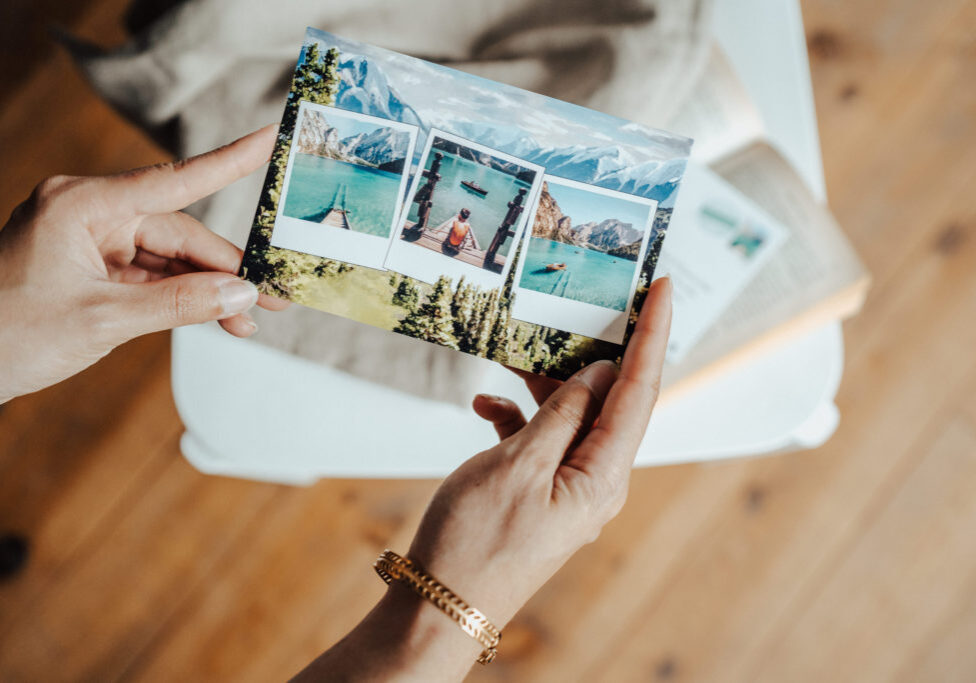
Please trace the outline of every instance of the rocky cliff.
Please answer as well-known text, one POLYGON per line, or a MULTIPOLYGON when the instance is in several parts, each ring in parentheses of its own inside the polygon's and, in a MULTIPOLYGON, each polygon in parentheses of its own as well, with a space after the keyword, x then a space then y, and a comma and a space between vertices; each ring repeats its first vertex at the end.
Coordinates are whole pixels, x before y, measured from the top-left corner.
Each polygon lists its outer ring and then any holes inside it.
POLYGON ((543 183, 542 190, 533 228, 533 236, 554 241, 563 242, 569 244, 576 244, 573 238, 572 224, 571 217, 564 215, 554 198, 548 193, 548 183, 543 183))
POLYGON ((611 249, 607 252, 609 255, 634 261, 637 261, 640 255, 641 241, 636 241, 636 242, 611 249))
POLYGON ((532 236, 605 252, 619 257, 636 260, 639 254, 642 233, 631 225, 612 218, 598 222, 589 222, 574 227, 570 216, 564 215, 555 199, 549 194, 548 184, 544 182, 533 228, 532 236))
POLYGON ((332 126, 322 112, 307 110, 294 145, 296 151, 363 165, 386 168, 390 168, 399 164, 400 169, 410 141, 406 133, 387 128, 380 127, 369 133, 362 133, 340 139, 338 129, 332 126))
POLYGON ((315 154, 332 158, 342 158, 342 153, 339 144, 338 131, 330 125, 323 114, 317 111, 307 110, 304 115, 295 146, 296 151, 309 154, 315 154))
POLYGON ((590 222, 574 227, 574 237, 578 243, 584 244, 605 251, 621 247, 641 240, 642 234, 639 230, 634 229, 632 224, 624 222, 611 218, 598 223, 590 222))

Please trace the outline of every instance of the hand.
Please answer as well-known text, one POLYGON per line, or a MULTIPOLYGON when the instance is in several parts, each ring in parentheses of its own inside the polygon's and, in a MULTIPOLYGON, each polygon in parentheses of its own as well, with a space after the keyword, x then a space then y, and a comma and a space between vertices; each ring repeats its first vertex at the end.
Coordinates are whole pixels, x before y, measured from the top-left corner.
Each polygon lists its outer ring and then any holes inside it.
POLYGON ((121 343, 144 334, 183 325, 216 320, 231 334, 245 338, 257 329, 247 312, 255 303, 269 309, 282 309, 287 303, 258 293, 253 285, 236 277, 243 252, 179 210, 257 169, 268 160, 275 138, 275 126, 269 126, 216 150, 186 161, 149 167, 109 177, 54 177, 40 184, 29 199, 15 209, 8 223, 0 231, 0 402, 49 386, 91 365, 121 343))
POLYGON ((609 361, 598 362, 582 370, 563 383, 521 372, 541 408, 528 424, 516 404, 506 399, 481 395, 475 398, 474 411, 494 424, 502 442, 467 461, 446 479, 431 501, 408 555, 501 627, 578 548, 596 539, 603 525, 617 514, 625 501, 633 461, 645 431, 658 393, 671 316, 671 286, 668 278, 654 282, 619 370, 609 361))
MULTIPOLYGON (((531 596, 583 545, 596 539, 603 525, 618 513, 625 500, 633 461, 657 397, 671 319, 671 282, 666 277, 653 283, 619 371, 610 361, 592 364, 563 383, 521 372, 541 408, 529 423, 512 401, 481 395, 474 400, 474 411, 494 424, 502 442, 465 462, 442 483, 428 507, 407 556, 502 628, 531 596)), ((341 680, 389 680, 454 681, 463 679, 482 647, 432 605, 395 581, 373 611, 345 638, 297 675, 296 681, 341 680)))

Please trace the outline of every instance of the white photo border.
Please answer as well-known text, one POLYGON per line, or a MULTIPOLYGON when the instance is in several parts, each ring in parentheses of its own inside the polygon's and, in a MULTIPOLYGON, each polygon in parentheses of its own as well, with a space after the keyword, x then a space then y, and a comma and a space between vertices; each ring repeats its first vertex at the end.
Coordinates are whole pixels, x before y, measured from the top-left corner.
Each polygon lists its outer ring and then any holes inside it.
POLYGON ((560 185, 649 206, 647 218, 625 308, 621 311, 520 287, 522 276, 526 263, 526 255, 539 206, 533 208, 532 225, 527 227, 523 237, 522 252, 514 279, 511 314, 514 319, 622 345, 624 340, 630 313, 653 231, 658 204, 657 200, 613 190, 552 175, 546 174, 543 181, 549 185, 560 185))
POLYGON ((485 288, 500 288, 504 283, 529 223, 530 216, 534 219, 538 198, 541 194, 542 180, 545 174, 544 167, 469 139, 432 127, 428 132, 423 151, 416 168, 410 188, 403 200, 397 227, 390 242, 384 268, 433 285, 440 277, 447 276, 456 283, 462 275, 466 282, 485 288), (423 172, 435 138, 443 139, 518 165, 536 173, 525 198, 524 208, 517 224, 505 265, 500 273, 467 263, 401 239, 411 205, 423 179, 423 172))
POLYGON ((420 127, 415 125, 301 100, 291 138, 285 173, 270 242, 272 246, 278 247, 379 270, 384 270, 383 266, 391 238, 397 227, 420 127), (408 148, 405 156, 388 235, 384 237, 317 224, 284 214, 296 151, 294 146, 304 121, 305 113, 310 110, 317 111, 336 118, 348 118, 408 133, 408 148))

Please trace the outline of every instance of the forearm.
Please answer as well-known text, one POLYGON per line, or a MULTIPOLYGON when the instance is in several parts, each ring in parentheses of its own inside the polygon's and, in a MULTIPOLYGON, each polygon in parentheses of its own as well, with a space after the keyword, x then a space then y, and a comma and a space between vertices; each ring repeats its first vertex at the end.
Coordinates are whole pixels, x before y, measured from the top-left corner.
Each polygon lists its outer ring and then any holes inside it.
POLYGON ((466 634, 445 614, 402 584, 393 583, 373 610, 343 639, 316 659, 293 679, 296 683, 307 683, 327 681, 461 681, 465 676, 482 650, 480 643, 466 634))

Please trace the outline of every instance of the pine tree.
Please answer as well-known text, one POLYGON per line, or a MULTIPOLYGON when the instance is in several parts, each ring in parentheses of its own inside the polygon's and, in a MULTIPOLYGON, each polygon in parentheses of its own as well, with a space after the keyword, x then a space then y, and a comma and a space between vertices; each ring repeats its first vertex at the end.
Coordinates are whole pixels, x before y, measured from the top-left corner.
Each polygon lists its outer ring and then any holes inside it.
POLYGON ((465 277, 462 275, 458 282, 457 287, 452 298, 451 305, 451 316, 457 321, 459 317, 465 291, 465 277))
MULTIPOLYGON (((242 266, 252 280, 260 279, 279 292, 286 292, 294 280, 308 275, 314 260, 310 257, 300 257, 292 252, 271 247, 270 240, 284 178, 291 137, 296 121, 299 101, 303 99, 319 104, 332 105, 340 80, 337 71, 339 52, 333 48, 323 54, 315 43, 304 48, 301 61, 295 71, 278 135, 278 143, 274 150, 255 220, 257 230, 253 230, 246 249, 242 266)), ((327 269, 331 267, 324 260, 315 267, 323 266, 327 269)))
POLYGON ((502 305, 499 309, 487 340, 486 345, 486 356, 490 359, 499 362, 504 363, 509 360, 508 350, 509 344, 509 333, 510 313, 507 305, 502 305))
POLYGON ((545 342, 549 349, 549 353, 553 359, 562 351, 567 347, 572 337, 572 333, 547 327, 545 335, 545 342))
POLYGON ((483 304, 483 313, 479 321, 479 323, 474 341, 474 348, 472 352, 483 357, 487 357, 487 345, 498 314, 498 306, 499 294, 497 290, 492 290, 486 299, 483 304))
POLYGON ((452 319, 450 314, 451 288, 450 280, 443 276, 436 283, 433 291, 423 304, 408 314, 397 326, 394 331, 416 338, 446 346, 454 349, 458 348, 457 341, 454 337, 452 319))
POLYGON ((485 303, 487 296, 480 292, 476 293, 472 288, 469 292, 469 299, 468 303, 469 309, 461 329, 457 335, 458 339, 459 349, 468 353, 476 353, 478 344, 481 326, 485 313, 485 303))
POLYGON ((416 286, 412 285, 406 278, 401 279, 397 288, 392 297, 392 302, 396 305, 406 308, 411 311, 415 308, 419 298, 419 295, 416 286))
POLYGON ((455 336, 458 340, 460 348, 464 339, 467 335, 467 331, 472 318, 475 314, 476 302, 476 288, 468 284, 458 289, 452 302, 452 312, 454 332, 455 336))

